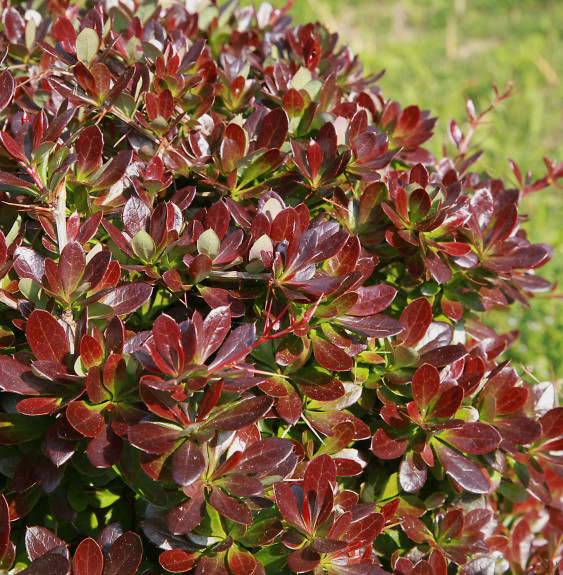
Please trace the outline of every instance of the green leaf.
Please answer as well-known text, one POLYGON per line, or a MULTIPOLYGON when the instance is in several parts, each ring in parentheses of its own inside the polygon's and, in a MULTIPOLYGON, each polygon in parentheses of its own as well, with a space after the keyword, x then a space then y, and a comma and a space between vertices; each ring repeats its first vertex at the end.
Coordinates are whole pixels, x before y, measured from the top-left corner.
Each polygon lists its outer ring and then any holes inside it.
POLYGON ((216 257, 219 252, 220 248, 220 241, 215 231, 210 228, 201 234, 197 241, 197 248, 200 253, 207 255, 212 259, 216 257))
POLYGON ((306 67, 301 67, 293 77, 291 81, 290 87, 299 90, 305 88, 312 80, 312 73, 306 67))
POLYGON ((131 245, 134 252, 140 259, 147 263, 151 262, 156 253, 156 246, 151 236, 145 230, 141 230, 131 239, 131 245))
POLYGON ((76 45, 77 59, 87 64, 90 62, 97 53, 99 48, 99 40, 97 32, 90 28, 85 28, 77 35, 76 45))
POLYGON ((17 413, 0 413, 0 444, 7 445, 13 445, 23 443, 43 436, 46 430, 44 423, 48 423, 48 419, 40 417, 31 417, 17 413))

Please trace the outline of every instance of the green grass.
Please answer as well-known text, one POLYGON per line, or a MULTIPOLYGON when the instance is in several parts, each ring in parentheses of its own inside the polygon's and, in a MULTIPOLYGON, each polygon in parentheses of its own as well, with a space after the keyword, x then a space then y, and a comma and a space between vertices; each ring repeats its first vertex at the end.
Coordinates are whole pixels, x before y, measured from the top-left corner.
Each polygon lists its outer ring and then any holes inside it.
MULTIPOLYGON (((487 107, 494 97, 493 83, 501 89, 511 80, 515 85, 513 95, 489 115, 490 124, 483 127, 474 140, 486 153, 476 168, 513 182, 507 158, 513 158, 524 172, 530 169, 537 178, 544 174, 543 155, 563 161, 563 43, 559 23, 563 22, 563 2, 555 0, 371 0, 296 0, 292 12, 295 23, 320 20, 359 54, 367 72, 387 71, 379 83, 385 97, 398 100, 403 106, 414 104, 431 111, 440 118, 430 149, 439 155, 443 141, 447 142, 446 129, 448 120, 452 117, 461 123, 465 117, 465 96, 473 99, 478 111, 487 107)), ((514 305, 508 314, 488 314, 487 320, 502 330, 520 329, 522 336, 510 353, 515 360, 532 367, 537 378, 563 378, 563 301, 551 295, 532 300, 532 309, 526 310, 514 305)), ((563 278, 563 211, 562 192, 550 189, 525 199, 522 210, 530 214, 531 222, 526 228, 532 241, 551 243, 556 249, 554 260, 540 273, 552 281, 563 278)), ((282 6, 286 0, 270 0, 273 5, 282 6)))

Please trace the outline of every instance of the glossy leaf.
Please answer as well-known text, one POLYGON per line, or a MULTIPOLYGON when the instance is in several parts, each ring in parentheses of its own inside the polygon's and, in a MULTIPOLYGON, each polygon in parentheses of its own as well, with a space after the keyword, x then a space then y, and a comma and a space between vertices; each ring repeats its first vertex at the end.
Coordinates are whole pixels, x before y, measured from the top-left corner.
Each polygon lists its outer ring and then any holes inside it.
POLYGON ((29 317, 27 325, 27 335, 30 346, 37 359, 62 363, 70 351, 70 347, 68 339, 64 329, 54 317, 48 312, 41 310, 34 310, 29 317))
POLYGON ((136 534, 129 531, 120 536, 112 545, 108 552, 104 572, 105 575, 135 575, 142 558, 142 546, 140 537, 136 534))
POLYGON ((76 575, 102 575, 104 560, 102 552, 96 541, 90 538, 88 538, 81 541, 74 554, 72 565, 73 565, 73 570, 76 575))

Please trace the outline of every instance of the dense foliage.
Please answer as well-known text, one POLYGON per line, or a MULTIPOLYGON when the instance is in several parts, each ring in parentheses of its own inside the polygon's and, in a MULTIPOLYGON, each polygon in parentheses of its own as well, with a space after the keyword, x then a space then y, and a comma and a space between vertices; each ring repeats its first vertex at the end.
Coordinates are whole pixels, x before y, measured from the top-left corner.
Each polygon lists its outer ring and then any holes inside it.
MULTIPOLYGON (((438 161, 424 147, 437 121, 427 111, 386 100, 355 57, 319 24, 293 27, 287 13, 265 4, 256 9, 196 0, 184 4, 109 0, 88 8, 62 1, 3 8, 0 156, 0 390, 0 469, 6 485, 0 503, 0 570, 32 574, 119 575, 170 573, 240 575, 312 572, 316 575, 555 573, 563 548, 563 414, 552 383, 527 381, 501 356, 516 334, 499 334, 479 321, 476 313, 510 305, 551 287, 533 271, 551 259, 551 247, 526 240, 519 200, 563 177, 563 165, 547 162, 548 175, 534 182, 512 164, 519 189, 470 170, 481 153, 471 147, 472 134, 484 118, 467 102, 468 126, 448 125, 453 149, 438 161)), ((497 91, 494 105, 509 94, 497 91)))

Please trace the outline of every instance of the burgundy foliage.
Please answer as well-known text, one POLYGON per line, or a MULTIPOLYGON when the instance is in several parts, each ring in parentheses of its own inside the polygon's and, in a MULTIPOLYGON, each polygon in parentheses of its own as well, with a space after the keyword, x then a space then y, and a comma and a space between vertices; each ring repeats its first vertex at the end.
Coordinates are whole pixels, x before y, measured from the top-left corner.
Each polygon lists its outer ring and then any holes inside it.
MULTIPOLYGON (((287 7, 239 7, 236 1, 157 2, 120 0, 84 3, 64 1, 4 4, 0 36, 0 425, 0 572, 34 575, 125 575, 166 573, 253 575, 304 573, 339 575, 556 574, 563 550, 563 412, 551 382, 532 382, 501 356, 516 334, 499 334, 479 321, 477 312, 510 307, 552 287, 535 272, 553 256, 551 247, 527 240, 519 201, 563 177, 563 166, 546 160, 548 175, 534 182, 511 163, 517 188, 471 169, 482 152, 469 155, 471 135, 485 119, 468 100, 468 137, 452 119, 448 130, 453 147, 438 160, 424 148, 437 122, 429 111, 387 100, 350 51, 320 24, 292 26, 287 7)), ((510 94, 495 91, 494 106, 510 94)))

